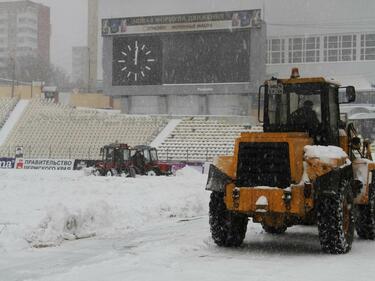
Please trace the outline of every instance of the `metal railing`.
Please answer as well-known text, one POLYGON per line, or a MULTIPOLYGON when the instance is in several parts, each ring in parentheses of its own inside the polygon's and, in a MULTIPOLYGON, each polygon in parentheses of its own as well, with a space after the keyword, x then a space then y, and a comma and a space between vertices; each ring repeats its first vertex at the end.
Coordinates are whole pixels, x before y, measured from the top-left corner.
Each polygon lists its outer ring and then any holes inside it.
MULTIPOLYGON (((100 146, 52 146, 54 145, 47 146, 28 145, 22 146, 23 156, 24 158, 33 159, 75 159, 96 160, 101 158, 100 153, 100 146)), ((233 146, 222 147, 210 147, 179 149, 162 149, 158 150, 158 155, 160 160, 175 161, 211 161, 218 155, 233 155, 233 146)), ((11 158, 15 157, 15 153, 17 146, 0 146, 0 158, 11 158)))

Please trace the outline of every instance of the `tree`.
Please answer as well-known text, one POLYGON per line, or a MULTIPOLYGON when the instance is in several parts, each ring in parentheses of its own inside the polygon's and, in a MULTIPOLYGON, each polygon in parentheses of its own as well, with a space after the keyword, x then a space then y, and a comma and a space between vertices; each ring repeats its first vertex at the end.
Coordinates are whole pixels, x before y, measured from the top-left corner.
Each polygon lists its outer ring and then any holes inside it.
POLYGON ((70 79, 68 75, 62 69, 51 64, 42 57, 38 56, 29 55, 27 56, 17 57, 15 61, 10 58, 7 63, 7 66, 5 70, 4 76, 9 79, 12 79, 13 75, 13 71, 15 70, 15 80, 28 82, 35 81, 40 81, 45 82, 46 85, 51 85, 56 86, 61 89, 62 88, 71 88, 70 79))

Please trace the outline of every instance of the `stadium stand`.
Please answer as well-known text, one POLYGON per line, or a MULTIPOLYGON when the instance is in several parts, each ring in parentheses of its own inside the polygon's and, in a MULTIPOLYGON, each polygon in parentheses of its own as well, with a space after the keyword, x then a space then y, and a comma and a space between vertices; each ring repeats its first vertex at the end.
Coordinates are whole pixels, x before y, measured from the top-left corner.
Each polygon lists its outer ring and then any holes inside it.
POLYGON ((80 110, 67 106, 54 103, 50 100, 46 99, 33 99, 27 107, 20 121, 16 123, 11 132, 4 145, 0 147, 0 155, 4 157, 10 156, 14 156, 14 151, 16 146, 23 146, 24 156, 30 158, 73 159, 99 159, 100 148, 104 145, 117 141, 121 143, 126 143, 130 145, 149 144, 167 123, 169 120, 165 117, 143 116, 132 116, 116 113, 100 112, 88 109, 80 110))
MULTIPOLYGON (((134 146, 141 144, 149 144, 158 137, 162 137, 158 147, 159 157, 162 160, 193 161, 212 161, 215 156, 233 154, 234 140, 241 132, 262 130, 256 127, 251 128, 249 118, 208 116, 182 117, 174 118, 170 116, 147 116, 127 115, 109 111, 100 111, 93 109, 77 109, 69 106, 56 103, 48 99, 33 99, 28 104, 21 117, 14 125, 4 143, 0 148, 0 157, 14 157, 15 147, 22 146, 25 158, 74 159, 100 159, 100 147, 116 141, 134 146), (175 123, 167 133, 161 133, 167 126, 168 122, 175 123)), ((18 100, 13 99, 0 108, 8 108, 4 116, 8 115, 18 100)))
POLYGON ((224 117, 192 117, 188 118, 184 118, 158 148, 159 159, 169 160, 210 161, 217 155, 229 155, 233 153, 234 144, 235 138, 239 136, 241 132, 251 131, 251 128, 245 120, 237 120, 236 118, 224 117))
POLYGON ((2 128, 3 127, 11 112, 14 108, 16 105, 18 101, 18 98, 14 97, 15 98, 0 98, 0 128, 2 128))

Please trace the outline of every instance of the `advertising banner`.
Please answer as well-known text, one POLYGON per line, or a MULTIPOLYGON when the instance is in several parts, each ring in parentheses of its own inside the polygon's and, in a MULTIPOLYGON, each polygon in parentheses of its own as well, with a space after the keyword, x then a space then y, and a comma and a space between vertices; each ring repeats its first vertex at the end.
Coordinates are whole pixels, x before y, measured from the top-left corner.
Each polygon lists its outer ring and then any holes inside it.
POLYGON ((0 158, 0 169, 13 169, 15 165, 15 158, 0 158))
POLYGON ((45 170, 52 170, 69 171, 73 170, 74 164, 74 160, 68 159, 17 159, 15 166, 16 169, 24 169, 45 170))
POLYGON ((150 33, 171 32, 196 31, 209 30, 234 29, 238 29, 256 27, 260 26, 261 22, 261 12, 260 8, 255 10, 249 10, 211 13, 191 14, 157 16, 137 17, 106 19, 102 19, 102 36, 109 36, 125 34, 150 33))

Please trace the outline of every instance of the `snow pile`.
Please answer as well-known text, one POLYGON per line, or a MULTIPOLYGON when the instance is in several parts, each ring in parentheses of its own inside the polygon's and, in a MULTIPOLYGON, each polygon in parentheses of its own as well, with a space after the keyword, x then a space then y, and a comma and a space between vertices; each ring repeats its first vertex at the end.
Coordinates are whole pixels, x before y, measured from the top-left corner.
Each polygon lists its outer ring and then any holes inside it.
POLYGON ((335 146, 322 146, 308 145, 304 147, 305 159, 312 164, 309 160, 313 160, 313 162, 316 160, 322 164, 326 164, 331 167, 335 167, 347 165, 351 163, 346 152, 342 148, 335 146))
POLYGON ((308 145, 304 147, 305 157, 312 158, 317 158, 324 159, 324 158, 328 159, 347 158, 348 156, 345 151, 344 152, 342 148, 335 146, 324 146, 308 145))
POLYGON ((302 180, 304 182, 314 180, 318 177, 326 174, 336 167, 343 167, 351 164, 351 163, 346 152, 342 150, 342 148, 334 146, 320 146, 308 145, 304 147, 305 156, 304 154, 304 170, 302 180))
POLYGON ((120 237, 145 226, 149 223, 174 218, 187 218, 207 215, 207 210, 209 193, 204 190, 207 175, 203 175, 192 168, 187 167, 179 171, 176 176, 168 177, 154 177, 140 176, 134 178, 84 176, 83 171, 59 172, 23 170, 4 170, 0 171, 1 180, 0 185, 3 201, 0 205, 0 249, 24 248, 29 246, 42 247, 59 245, 65 240, 77 239, 94 236, 101 237, 120 237))
POLYGON ((70 210, 62 204, 52 207, 48 210, 45 218, 43 218, 37 228, 26 234, 25 239, 34 247, 45 247, 59 245, 65 240, 72 240, 86 238, 95 236, 103 227, 109 227, 112 223, 107 219, 111 217, 110 208, 106 202, 103 201, 92 204, 85 209, 72 209, 70 210))

